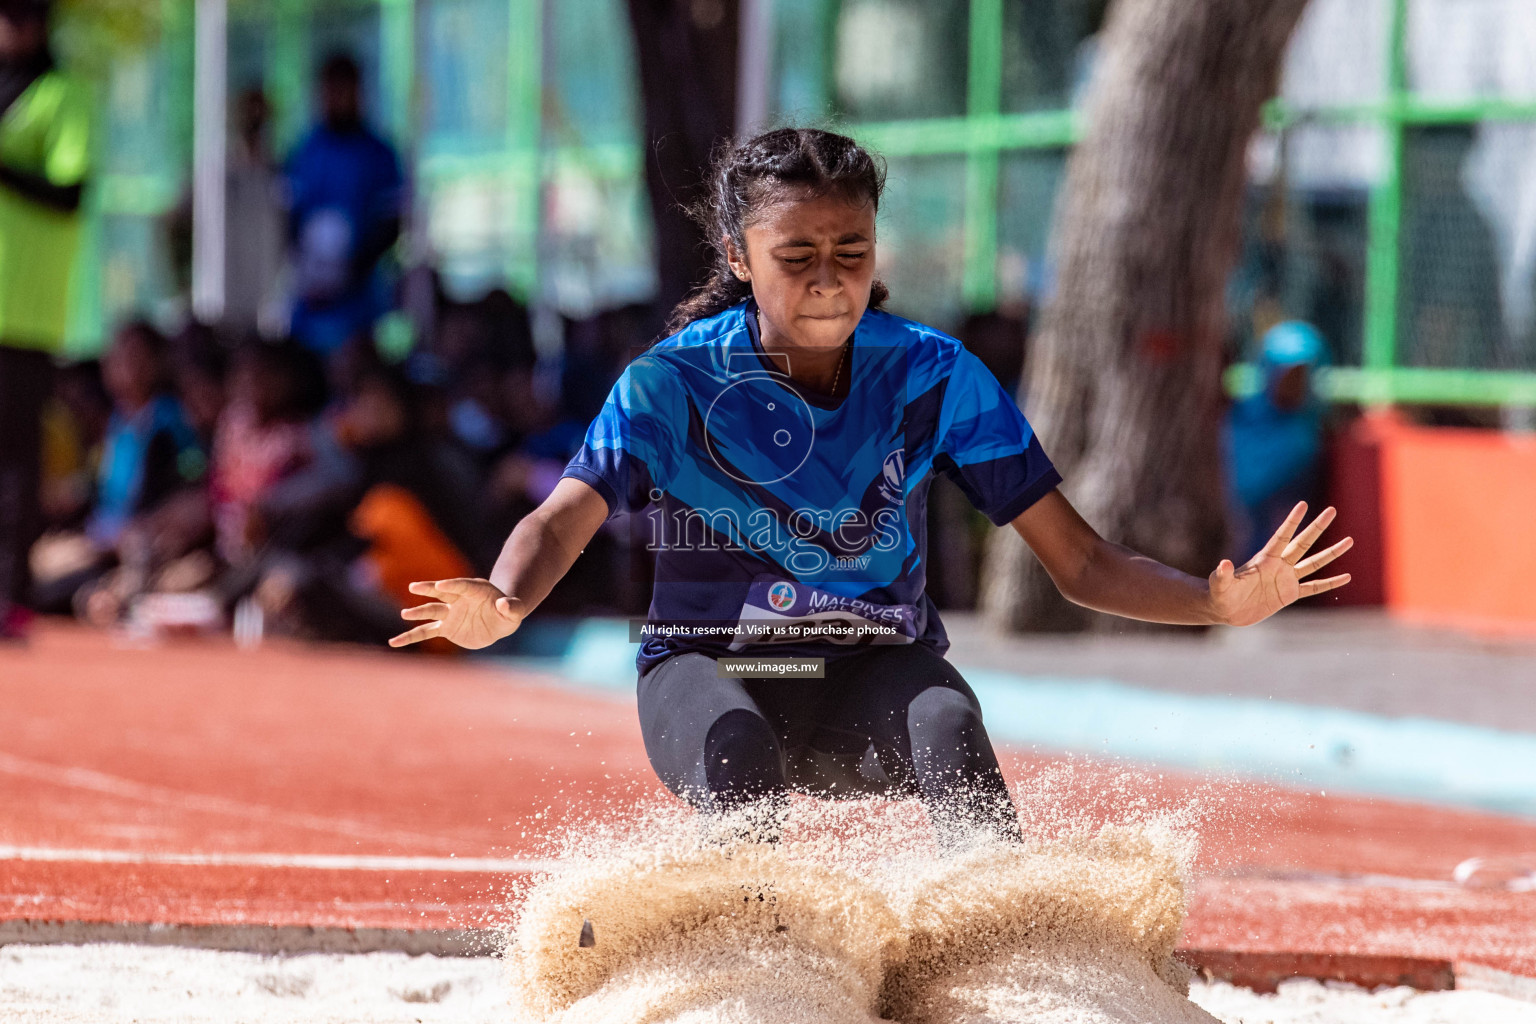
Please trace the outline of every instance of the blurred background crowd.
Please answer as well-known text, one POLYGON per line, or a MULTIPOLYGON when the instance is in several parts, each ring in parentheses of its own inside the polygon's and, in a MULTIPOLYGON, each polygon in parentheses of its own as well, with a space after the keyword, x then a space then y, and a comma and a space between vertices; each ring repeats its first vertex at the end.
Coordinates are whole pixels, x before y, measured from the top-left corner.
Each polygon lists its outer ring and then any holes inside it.
MULTIPOLYGON (((1052 220, 1095 62, 1107 0, 568 0, 0 1, 0 635, 24 636, 32 613, 70 614, 99 625, 226 624, 309 637, 379 642, 396 631, 407 580, 485 573, 511 526, 548 493, 625 362, 658 335, 665 313, 696 279, 703 255, 680 209, 720 137, 783 119, 838 124, 889 158, 891 190, 881 214, 881 267, 897 311, 954 332, 1016 391, 1032 332, 1053 291, 1052 220)), ((1416 423, 1522 431, 1536 420, 1536 204, 1526 203, 1536 178, 1536 66, 1510 41, 1536 33, 1536 9, 1519 0, 1311 0, 1252 149, 1241 253, 1228 293, 1228 410, 1223 429, 1233 553, 1243 552, 1296 500, 1333 494, 1362 408, 1416 423)), ((621 522, 602 534, 550 601, 553 612, 640 613, 649 591, 645 554, 621 522)), ((942 607, 974 606, 986 527, 952 488, 933 496, 931 590, 942 607)))

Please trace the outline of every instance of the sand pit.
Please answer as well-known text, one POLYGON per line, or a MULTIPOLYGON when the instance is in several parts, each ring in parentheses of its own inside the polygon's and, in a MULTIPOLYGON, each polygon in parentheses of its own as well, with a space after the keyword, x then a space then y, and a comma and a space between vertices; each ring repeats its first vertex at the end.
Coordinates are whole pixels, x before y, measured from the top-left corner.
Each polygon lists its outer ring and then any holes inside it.
POLYGON ((1019 845, 981 844, 956 858, 939 858, 927 836, 915 842, 911 816, 870 807, 805 804, 800 825, 778 845, 701 846, 693 819, 650 820, 646 827, 601 851, 568 858, 563 868, 527 891, 507 956, 511 982, 527 1018, 551 1024, 620 1024, 678 1022, 869 1024, 881 1018, 911 1024, 1207 1024, 1214 1019, 1187 1000, 1187 974, 1172 957, 1183 919, 1192 841, 1175 829, 1153 824, 1079 830, 1019 845))
MULTIPOLYGON (((198 1024, 236 1020, 242 1024, 528 1024, 509 1010, 510 988, 503 963, 490 958, 445 959, 388 953, 278 957, 166 947, 88 945, 84 946, 8 946, 0 949, 0 1018, 8 1024, 198 1024)), ((1207 985, 1197 981, 1192 985, 1192 998, 1226 1024, 1536 1024, 1536 1004, 1478 991, 1418 992, 1395 988, 1373 993, 1350 987, 1302 981, 1284 983, 1277 995, 1261 995, 1220 983, 1207 985)))
POLYGON ((738 845, 588 862, 535 888, 527 897, 508 959, 514 991, 520 993, 523 1012, 536 1019, 563 1022, 709 1021, 724 1024, 814 1020, 835 1024, 867 1024, 874 1021, 886 965, 899 957, 901 929, 879 893, 845 873, 791 860, 779 850, 765 845, 738 845))

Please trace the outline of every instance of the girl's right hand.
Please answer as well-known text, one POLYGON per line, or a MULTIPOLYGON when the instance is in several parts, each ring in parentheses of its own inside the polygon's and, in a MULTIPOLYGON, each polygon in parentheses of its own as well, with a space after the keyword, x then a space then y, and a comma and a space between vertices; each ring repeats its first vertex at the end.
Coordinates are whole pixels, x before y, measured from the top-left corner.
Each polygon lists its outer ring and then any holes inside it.
POLYGON ((414 582, 409 585, 410 592, 431 599, 430 602, 401 610, 401 618, 426 622, 390 639, 389 646, 401 647, 434 637, 443 637, 464 648, 473 649, 483 648, 515 632, 525 616, 502 591, 486 579, 458 578, 431 582, 414 582))

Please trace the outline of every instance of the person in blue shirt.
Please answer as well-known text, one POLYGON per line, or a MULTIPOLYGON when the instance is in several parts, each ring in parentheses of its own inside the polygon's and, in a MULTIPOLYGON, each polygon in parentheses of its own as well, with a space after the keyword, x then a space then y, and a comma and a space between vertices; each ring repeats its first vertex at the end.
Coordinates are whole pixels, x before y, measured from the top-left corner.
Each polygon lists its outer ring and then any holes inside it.
POLYGON ((145 587, 151 574, 195 545, 206 521, 200 490, 206 476, 207 456, 170 385, 168 341, 151 323, 132 320, 118 329, 102 360, 103 382, 113 404, 101 447, 94 502, 81 533, 57 533, 40 541, 36 559, 42 567, 32 595, 39 611, 87 610, 95 593, 112 596, 94 599, 106 619, 114 617, 123 599, 145 587))
POLYGON ((630 363, 550 498, 513 530, 489 578, 414 583, 427 602, 401 614, 421 623, 390 641, 396 647, 439 635, 474 649, 514 633, 611 515, 639 514, 655 559, 655 586, 639 655, 638 711, 649 759, 668 789, 709 814, 746 809, 744 834, 773 838, 791 791, 827 796, 900 795, 922 799, 941 842, 954 846, 979 834, 1018 839, 1020 827, 973 693, 944 655, 948 640, 926 588, 926 497, 935 475, 947 475, 993 523, 1019 531, 1069 599, 1100 610, 1163 623, 1255 623, 1299 598, 1341 586, 1349 577, 1303 580, 1349 547, 1348 540, 1306 557, 1334 513, 1326 511, 1298 534, 1305 508, 1298 506, 1262 551, 1240 569, 1224 560, 1207 579, 1193 578, 1100 538, 1060 493, 1060 477, 1014 400, 957 340, 881 309, 888 293, 876 276, 876 214, 884 183, 882 165, 846 136, 787 127, 723 150, 699 215, 718 250, 710 280, 674 311, 670 335, 630 363), (823 659, 825 678, 789 676, 783 655, 823 659), (748 660, 747 673, 732 675, 731 657, 748 660))
POLYGON ((354 338, 368 331, 389 306, 389 288, 379 262, 399 237, 403 213, 404 178, 396 151, 368 127, 361 114, 361 73, 353 58, 338 53, 325 60, 319 76, 323 120, 296 147, 286 164, 294 305, 290 334, 319 355, 328 357, 354 338))
POLYGON ((104 382, 113 400, 113 409, 103 443, 95 506, 86 524, 86 534, 100 549, 115 548, 129 525, 137 518, 154 511, 172 495, 202 482, 207 468, 206 453, 171 388, 168 367, 168 343, 158 330, 145 321, 133 321, 121 327, 103 359, 104 382))
POLYGON ((1278 323, 1263 335, 1259 364, 1262 380, 1261 390, 1233 404, 1224 425, 1223 445, 1229 485, 1236 505, 1234 539, 1241 551, 1251 544, 1253 539, 1274 530, 1295 503, 1310 498, 1317 485, 1323 445, 1323 410, 1313 388, 1313 371, 1327 361, 1327 347, 1320 333, 1309 323, 1294 320, 1278 323))

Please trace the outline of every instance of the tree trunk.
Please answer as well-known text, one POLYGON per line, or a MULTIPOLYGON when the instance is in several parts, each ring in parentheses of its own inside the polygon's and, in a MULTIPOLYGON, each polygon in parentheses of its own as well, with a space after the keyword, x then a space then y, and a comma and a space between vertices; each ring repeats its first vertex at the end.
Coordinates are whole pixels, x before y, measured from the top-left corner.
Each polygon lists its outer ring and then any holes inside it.
MULTIPOLYGON (((1219 451, 1225 290, 1238 248, 1248 142, 1258 124, 1261 105, 1276 89, 1283 51, 1306 0, 1117 0, 1103 34, 1085 136, 1071 157, 1056 238, 1058 289, 1031 350, 1024 388, 1028 416, 1066 481, 1064 491, 1102 535, 1200 577, 1214 569, 1225 538, 1225 506, 1219 451)), ((1009 630, 1078 630, 1127 625, 1067 604, 1012 529, 991 538, 982 598, 989 622, 1009 630)))
POLYGON ((629 0, 628 9, 634 34, 644 110, 646 179, 651 201, 658 272, 657 328, 676 303, 701 282, 710 259, 699 232, 682 208, 694 198, 707 170, 713 147, 734 133, 739 13, 739 0, 629 0))

